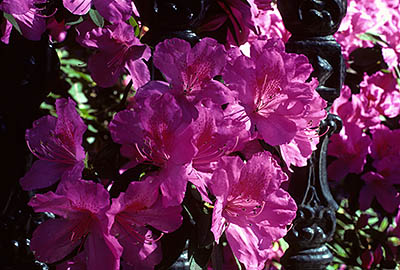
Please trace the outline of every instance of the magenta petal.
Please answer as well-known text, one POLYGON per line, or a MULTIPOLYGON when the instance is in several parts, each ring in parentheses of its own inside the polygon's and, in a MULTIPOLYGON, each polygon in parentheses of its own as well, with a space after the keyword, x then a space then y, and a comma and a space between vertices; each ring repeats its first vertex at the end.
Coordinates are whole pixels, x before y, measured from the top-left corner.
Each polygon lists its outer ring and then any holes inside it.
POLYGON ((367 185, 363 187, 362 188, 360 192, 359 198, 360 210, 365 210, 369 208, 371 204, 374 197, 374 194, 370 187, 367 185))
POLYGON ((83 160, 75 163, 75 165, 64 172, 61 178, 61 182, 68 181, 74 181, 82 178, 82 173, 84 169, 85 165, 83 160))
POLYGON ((17 15, 13 15, 13 16, 17 22, 22 32, 23 36, 30 40, 32 40, 36 41, 40 40, 42 35, 45 31, 46 29, 46 18, 42 16, 41 16, 34 11, 34 9, 32 9, 27 12, 23 14, 17 15))
POLYGON ((193 135, 193 131, 190 129, 186 129, 185 131, 179 134, 172 143, 170 148, 173 148, 171 149, 167 149, 170 151, 171 155, 171 162, 172 162, 178 165, 182 165, 191 162, 196 152, 196 150, 192 142, 193 135))
POLYGON ((172 232, 176 230, 181 226, 182 222, 182 218, 181 213, 182 209, 180 205, 179 206, 163 207, 159 204, 151 209, 145 209, 136 213, 134 218, 138 223, 147 224, 161 231, 168 233, 172 232))
POLYGON ((191 50, 190 42, 176 38, 168 39, 158 44, 155 49, 153 62, 156 67, 160 70, 169 82, 177 81, 177 82, 181 81, 182 72, 186 67, 186 61, 185 56, 189 54, 191 50))
POLYGON ((56 265, 56 270, 87 270, 86 262, 86 258, 87 256, 85 251, 84 251, 80 253, 72 259, 56 265))
POLYGON ((64 182, 57 187, 57 193, 66 196, 70 200, 74 207, 79 209, 88 210, 93 213, 100 213, 104 210, 108 210, 109 204, 109 194, 103 185, 90 181, 83 180, 73 181, 68 181, 64 182))
POLYGON ((34 0, 18 0, 20 1, 12 0, 3 0, 0 4, 0 10, 4 11, 6 13, 15 15, 16 14, 23 14, 27 12, 33 5, 34 0))
POLYGON ((141 128, 140 117, 136 111, 128 110, 124 110, 117 113, 114 117, 109 126, 109 128, 113 141, 120 144, 133 144, 136 142, 136 138, 144 138, 144 133, 141 128))
POLYGON ((111 54, 108 54, 104 52, 98 52, 89 58, 88 64, 88 68, 94 81, 100 86, 105 88, 113 86, 117 81, 119 77, 123 71, 123 66, 113 65, 106 65, 115 57, 111 54))
MULTIPOLYGON (((76 152, 75 146, 78 145, 80 146, 82 143, 82 137, 87 128, 83 121, 79 115, 75 107, 76 103, 72 99, 68 98, 69 99, 56 99, 56 109, 58 117, 56 127, 56 133, 62 137, 63 143, 67 145, 76 152)), ((84 157, 79 158, 83 159, 84 157)))
POLYGON ((53 263, 62 259, 75 249, 80 243, 80 241, 71 241, 71 235, 72 229, 80 222, 76 220, 54 219, 53 220, 49 220, 40 225, 34 232, 30 244, 31 249, 34 253, 36 258, 41 261, 47 263, 53 263))
POLYGON ((128 187, 125 193, 121 195, 121 204, 128 205, 134 205, 138 208, 146 209, 151 207, 155 203, 158 198, 159 194, 159 183, 150 176, 143 181, 137 182, 131 182, 128 187))
POLYGON ((238 259, 242 263, 245 265, 246 269, 259 270, 264 269, 264 264, 267 258, 267 252, 264 250, 260 250, 259 245, 259 239, 249 227, 240 227, 235 224, 230 223, 225 233, 229 244, 234 254, 238 259))
POLYGON ((64 7, 68 10, 73 14, 78 15, 82 15, 86 14, 89 10, 91 6, 92 0, 63 0, 64 7))
POLYGON ((328 175, 329 179, 336 180, 334 181, 339 181, 345 178, 345 177, 349 172, 349 162, 341 159, 337 159, 339 160, 335 160, 330 164, 329 165, 327 169, 328 171, 328 175))
MULTIPOLYGON (((295 202, 286 191, 279 189, 273 193, 269 195, 262 213, 253 219, 259 226, 262 231, 264 236, 265 234, 271 241, 275 241, 281 238, 286 235, 287 229, 287 224, 290 224, 296 215, 297 207, 295 202)), ((271 242, 266 245, 268 249, 272 243, 271 242)))
POLYGON ((132 1, 128 0, 93 0, 94 5, 100 14, 107 20, 113 23, 119 23, 117 22, 127 21, 131 15, 132 15, 133 11, 132 1))
POLYGON ((217 201, 215 205, 214 206, 212 218, 212 225, 211 230, 214 236, 216 243, 219 243, 219 240, 223 232, 224 232, 226 221, 224 217, 222 217, 223 205, 220 201, 217 201))
POLYGON ((45 116, 33 122, 33 128, 26 130, 26 134, 25 136, 29 149, 40 156, 46 156, 46 151, 43 151, 42 144, 51 142, 51 134, 56 127, 57 119, 52 116, 45 116))
POLYGON ((0 23, 0 41, 6 44, 9 44, 10 35, 13 27, 11 23, 7 20, 2 20, 4 21, 0 23))
POLYGON ((174 166, 174 167, 163 170, 158 177, 164 178, 160 186, 161 191, 163 196, 162 199, 163 205, 164 207, 175 206, 181 204, 183 200, 186 189, 186 187, 188 180, 186 170, 183 166, 174 166))
POLYGON ((121 228, 117 231, 119 232, 118 241, 120 242, 124 249, 122 257, 129 265, 133 266, 134 270, 138 269, 142 270, 153 270, 155 265, 161 261, 162 255, 159 243, 158 242, 154 242, 150 244, 143 243, 142 239, 138 239, 141 237, 153 237, 152 232, 148 229, 144 227, 136 227, 135 230, 138 235, 128 234, 127 231, 121 228), (140 234, 142 236, 137 236, 140 234))
POLYGON ((104 50, 106 48, 113 48, 113 42, 111 39, 111 30, 107 28, 100 28, 96 25, 90 20, 86 20, 75 27, 77 34, 76 41, 83 46, 93 49, 98 49, 100 48, 104 50))
POLYGON ((48 192, 44 194, 37 194, 29 201, 28 205, 32 207, 35 212, 50 212, 65 218, 69 216, 73 215, 74 210, 71 208, 71 204, 69 199, 64 196, 52 192, 48 192))
POLYGON ((388 213, 392 213, 397 209, 398 209, 400 201, 399 198, 398 193, 394 187, 395 186, 388 186, 387 188, 380 190, 376 193, 376 198, 379 203, 388 213))
MULTIPOLYGON (((221 169, 217 169, 213 174, 210 182, 211 182, 209 187, 213 195, 224 198, 229 194, 229 182, 227 173, 231 172, 228 169, 228 171, 221 169)), ((234 181, 234 179, 230 178, 230 181, 234 181)))
POLYGON ((109 235, 98 235, 97 233, 93 233, 89 235, 85 245, 85 251, 86 249, 88 254, 87 265, 88 269, 105 270, 119 270, 120 262, 120 258, 122 254, 123 248, 116 239, 116 238, 109 235))
POLYGON ((56 162, 43 160, 36 160, 31 168, 25 175, 25 176, 20 179, 20 184, 24 190, 28 190, 39 189, 51 186, 58 181, 66 170, 70 167, 68 164, 64 164, 56 162))
POLYGON ((269 144, 273 146, 290 142, 294 137, 296 133, 297 129, 296 125, 293 121, 289 120, 283 116, 272 114, 266 119, 257 116, 256 120, 256 126, 260 133, 263 139, 269 144))
POLYGON ((150 81, 150 74, 146 64, 140 59, 136 60, 128 60, 125 66, 131 76, 134 88, 137 89, 145 84, 150 81))

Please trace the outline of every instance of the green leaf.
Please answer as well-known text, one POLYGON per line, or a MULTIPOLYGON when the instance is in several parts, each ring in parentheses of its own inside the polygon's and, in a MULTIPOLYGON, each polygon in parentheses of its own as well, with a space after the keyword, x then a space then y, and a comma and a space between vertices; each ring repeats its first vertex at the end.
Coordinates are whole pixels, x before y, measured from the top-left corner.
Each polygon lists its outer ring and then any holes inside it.
POLYGON ((89 15, 92 20, 97 26, 102 28, 103 26, 104 28, 104 19, 99 13, 97 10, 92 9, 89 11, 89 15))
POLYGON ((8 20, 17 31, 22 35, 22 32, 18 24, 15 19, 11 14, 3 13, 4 18, 8 20))
POLYGON ((194 258, 195 257, 191 257, 189 260, 189 269, 192 270, 203 270, 203 269, 200 265, 199 266, 196 262, 194 258))
POLYGON ((134 26, 134 28, 138 26, 138 24, 132 15, 129 19, 129 23, 133 28, 134 26))
POLYGON ((78 24, 82 22, 83 22, 83 17, 81 16, 75 21, 65 23, 66 26, 70 26, 78 24))
POLYGON ((72 85, 68 92, 73 98, 77 103, 87 103, 88 101, 88 100, 82 91, 83 88, 82 83, 78 82, 72 85))
POLYGON ((380 225, 379 226, 379 231, 384 232, 387 228, 389 225, 388 218, 386 217, 384 218, 383 219, 380 225))
POLYGON ((367 32, 359 35, 357 36, 362 40, 366 40, 371 41, 375 43, 382 43, 386 45, 388 45, 388 43, 382 39, 379 35, 367 32))
POLYGON ((137 37, 139 37, 140 31, 139 25, 138 24, 132 15, 129 20, 129 24, 134 28, 136 38, 137 37))
POLYGON ((71 66, 82 67, 86 66, 86 63, 81 60, 77 59, 70 58, 72 59, 61 59, 60 61, 61 65, 67 65, 71 66))

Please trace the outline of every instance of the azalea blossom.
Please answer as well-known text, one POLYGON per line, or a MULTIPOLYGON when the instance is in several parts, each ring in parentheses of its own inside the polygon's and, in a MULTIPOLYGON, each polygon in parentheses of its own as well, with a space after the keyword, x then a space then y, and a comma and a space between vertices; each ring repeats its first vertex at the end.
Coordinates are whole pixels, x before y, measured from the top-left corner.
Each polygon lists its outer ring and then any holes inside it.
POLYGON ((280 168, 269 152, 255 154, 246 164, 238 157, 222 157, 210 181, 210 189, 216 200, 214 205, 211 230, 217 243, 224 232, 235 256, 249 269, 263 269, 265 263, 268 258, 269 249, 274 241, 284 236, 287 231, 286 226, 295 218, 297 207, 294 201, 287 192, 280 188, 281 183, 289 178, 280 168))
POLYGON ((330 139, 330 143, 328 145, 328 155, 338 158, 332 162, 328 167, 328 174, 329 178, 338 181, 342 180, 348 173, 354 173, 359 174, 363 172, 364 166, 366 163, 367 154, 370 152, 369 147, 371 144, 371 140, 369 136, 365 134, 360 127, 353 123, 348 123, 343 128, 339 134, 333 134, 330 139))
POLYGON ((111 230, 112 234, 116 236, 119 242, 124 248, 122 256, 123 260, 128 264, 134 266, 134 269, 154 269, 154 266, 160 262, 162 257, 160 246, 158 242, 163 233, 168 233, 177 230, 182 223, 181 206, 163 207, 159 198, 159 183, 155 182, 152 177, 148 177, 143 181, 130 183, 128 189, 117 198, 113 200, 111 208, 107 213, 116 218, 111 230), (146 227, 148 224, 161 232, 161 236, 156 236, 151 230, 146 227))
POLYGON ((398 143, 400 136, 400 129, 390 130, 386 127, 382 127, 374 130, 372 132, 371 157, 374 159, 372 164, 376 169, 387 181, 390 181, 394 184, 400 184, 400 180, 399 176, 400 172, 400 147, 398 143))
POLYGON ((192 166, 194 171, 195 177, 192 177, 190 180, 197 188, 203 197, 203 200, 208 201, 206 187, 217 164, 220 158, 242 148, 245 142, 250 138, 250 134, 246 129, 245 124, 239 121, 225 117, 222 110, 216 107, 210 108, 202 106, 197 106, 199 117, 194 121, 190 125, 193 130, 193 143, 197 150, 193 158, 192 166))
POLYGON ((72 180, 80 178, 84 165, 85 153, 82 145, 82 137, 87 127, 83 122, 75 108, 75 102, 70 99, 56 99, 56 110, 58 118, 51 116, 45 116, 35 121, 32 129, 28 129, 25 136, 28 146, 33 154, 40 159, 33 163, 32 167, 20 181, 22 188, 26 190, 38 189, 51 186, 59 180, 66 181, 72 180))
POLYGON ((60 216, 59 218, 47 220, 34 231, 30 244, 31 250, 34 252, 36 259, 46 263, 53 263, 59 261, 68 255, 78 247, 80 251, 84 246, 84 261, 87 269, 118 270, 122 248, 115 237, 110 234, 111 225, 114 221, 112 215, 105 215, 110 206, 109 195, 102 185, 93 182, 81 180, 73 182, 66 182, 59 187, 56 193, 50 192, 35 195, 28 204, 37 212, 50 212, 60 216))
POLYGON ((95 25, 88 22, 84 22, 77 27, 78 33, 77 41, 83 46, 97 50, 97 52, 89 58, 88 64, 88 68, 94 81, 101 87, 110 87, 115 84, 122 73, 127 70, 132 79, 133 85, 136 89, 148 82, 151 78, 147 67, 143 60, 148 60, 151 55, 150 48, 140 42, 140 41, 135 35, 133 27, 123 22, 116 24, 108 25, 103 28, 95 27, 95 25))
POLYGON ((129 155, 132 157, 136 156, 132 161, 131 166, 143 162, 148 162, 160 168, 153 176, 160 179, 161 183, 160 186, 163 196, 162 200, 165 207, 180 204, 183 199, 190 173, 192 160, 196 152, 196 150, 191 141, 193 134, 193 130, 189 126, 191 119, 189 115, 181 108, 175 98, 170 93, 159 94, 149 91, 153 94, 136 101, 134 110, 125 110, 116 114, 109 127, 113 139, 116 143, 131 146, 128 148, 135 151, 129 155))
MULTIPOLYGON (((311 82, 306 82, 313 68, 304 55, 289 54, 284 51, 284 45, 281 40, 273 39, 271 40, 256 40, 251 45, 251 53, 250 57, 243 55, 238 56, 231 65, 227 65, 222 77, 229 88, 235 92, 238 103, 242 108, 235 113, 236 117, 245 121, 250 120, 252 133, 257 133, 264 141, 273 146, 287 144, 298 138, 297 145, 301 136, 312 137, 315 141, 306 148, 313 149, 318 140, 316 134, 311 135, 304 131, 309 131, 315 129, 326 115, 325 109, 326 103, 315 91, 318 83, 314 78, 311 82)), ((306 151, 305 159, 309 157, 312 151, 306 151)), ((300 146, 293 145, 300 148, 299 152, 303 154, 300 146)), ((305 140, 301 140, 306 144, 310 144, 305 140)))
POLYGON ((340 95, 333 103, 331 109, 331 113, 336 114, 346 123, 351 123, 355 124, 361 128, 372 128, 377 126, 381 121, 379 117, 379 113, 374 107, 370 106, 370 101, 360 96, 360 94, 356 95, 352 94, 350 89, 348 86, 344 86, 341 91, 340 95))
POLYGON ((168 91, 172 93, 182 105, 188 107, 188 110, 192 110, 195 118, 198 116, 196 110, 193 106, 201 102, 206 105, 209 100, 218 106, 228 103, 233 99, 229 89, 220 82, 214 79, 215 76, 221 75, 222 71, 225 66, 227 57, 224 47, 215 40, 210 38, 204 38, 192 48, 189 42, 181 39, 174 38, 163 41, 156 46, 153 58, 154 65, 162 72, 170 86, 168 91))
POLYGON ((388 213, 392 213, 399 207, 400 203, 400 198, 399 194, 391 181, 387 179, 380 174, 375 172, 371 171, 361 176, 365 183, 360 192, 359 200, 360 204, 360 209, 364 210, 368 209, 371 205, 373 199, 375 198, 378 202, 388 213))
POLYGON ((361 91, 360 89, 360 94, 356 95, 366 103, 366 107, 372 108, 377 111, 380 115, 384 115, 390 118, 395 117, 400 114, 400 92, 399 94, 400 87, 397 82, 396 79, 392 73, 384 73, 380 71, 370 76, 366 75, 365 74, 364 81, 360 83, 361 91))

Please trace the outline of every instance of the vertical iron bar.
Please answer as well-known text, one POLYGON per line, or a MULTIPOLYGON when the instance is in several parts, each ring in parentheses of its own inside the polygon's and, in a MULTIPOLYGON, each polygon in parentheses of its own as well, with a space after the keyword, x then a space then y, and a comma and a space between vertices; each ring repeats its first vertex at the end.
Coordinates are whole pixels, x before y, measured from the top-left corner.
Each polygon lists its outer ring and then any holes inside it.
MULTIPOLYGON (((326 161, 327 146, 330 134, 340 131, 342 123, 340 117, 328 113, 327 118, 319 124, 321 132, 328 131, 320 139, 317 150, 312 154, 307 167, 295 168, 289 187, 289 191, 298 204, 298 211, 292 227, 285 238, 289 246, 281 261, 286 270, 299 269, 325 269, 331 262, 333 257, 326 245, 335 232, 336 222, 335 212, 338 207, 330 192, 327 180, 326 161)), ((344 80, 345 68, 340 46, 332 36, 338 29, 341 21, 345 15, 347 6, 347 0, 278 0, 278 9, 282 15, 285 26, 293 35, 286 45, 286 52, 300 53, 306 55, 313 66, 314 72, 310 75, 319 79, 319 85, 317 90, 328 103, 328 111, 335 98, 339 96, 344 80)))

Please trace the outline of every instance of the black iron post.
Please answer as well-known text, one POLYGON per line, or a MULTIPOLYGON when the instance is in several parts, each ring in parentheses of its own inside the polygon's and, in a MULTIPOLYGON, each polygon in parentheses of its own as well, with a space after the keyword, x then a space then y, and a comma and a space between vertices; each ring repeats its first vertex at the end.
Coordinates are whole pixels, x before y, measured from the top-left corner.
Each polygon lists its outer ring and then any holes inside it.
POLYGON ((149 30, 143 38, 142 41, 152 46, 165 39, 177 37, 188 41, 193 45, 201 39, 193 32, 204 17, 206 11, 208 7, 209 0, 199 0, 195 1, 179 0, 134 0, 135 4, 140 14, 140 19, 144 24, 149 26, 149 30))
MULTIPOLYGON (((333 257, 326 244, 334 234, 336 225, 335 213, 338 207, 330 192, 327 180, 326 159, 327 145, 331 134, 341 129, 341 120, 337 115, 328 114, 327 118, 321 123, 320 129, 325 135, 321 136, 318 148, 313 154, 306 167, 296 168, 290 182, 289 191, 296 201, 298 206, 298 211, 292 227, 285 238, 289 242, 289 247, 282 259, 282 264, 286 270, 299 269, 326 269, 327 265, 332 261, 333 257)), ((286 45, 286 51, 304 54, 308 57, 314 68, 313 76, 318 78, 319 84, 317 90, 328 103, 328 110, 335 98, 339 96, 344 80, 345 69, 340 45, 336 42, 332 35, 338 30, 341 21, 345 15, 347 6, 347 0, 278 0, 278 9, 282 15, 285 26, 293 35, 286 45)))

